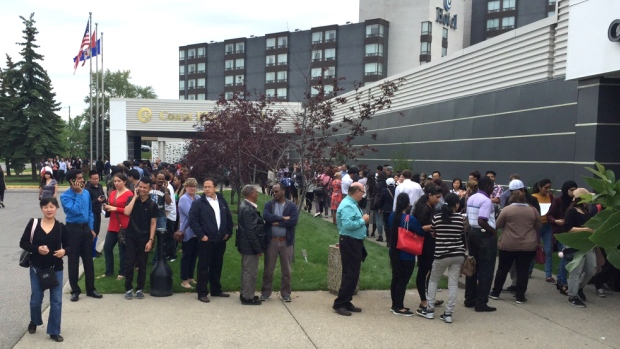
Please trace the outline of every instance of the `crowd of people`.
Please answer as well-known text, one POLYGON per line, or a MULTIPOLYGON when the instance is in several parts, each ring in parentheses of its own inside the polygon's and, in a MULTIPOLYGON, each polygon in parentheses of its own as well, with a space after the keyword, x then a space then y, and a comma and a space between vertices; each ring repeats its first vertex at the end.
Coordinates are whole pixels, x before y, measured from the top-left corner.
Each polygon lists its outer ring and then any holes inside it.
MULTIPOLYGON (((477 171, 470 172, 466 182, 456 177, 450 185, 437 170, 429 176, 406 170, 395 172, 391 166, 378 166, 376 171, 343 165, 332 167, 317 175, 305 186, 298 166, 270 171, 261 186, 273 198, 261 209, 257 206, 258 190, 252 185, 243 186, 234 245, 241 256, 240 302, 244 305, 259 305, 272 297, 275 266, 279 258, 282 275, 280 295, 283 302, 291 302, 291 266, 299 206, 316 217, 331 217, 339 232, 339 246, 342 262, 342 281, 333 308, 340 315, 349 316, 362 310, 351 303, 365 255, 363 240, 369 238, 386 244, 392 276, 391 293, 393 315, 434 318, 435 309, 445 302, 436 298, 439 279, 448 270, 448 296, 441 319, 450 324, 456 306, 458 281, 462 266, 468 255, 476 259, 476 270, 466 278, 464 306, 479 312, 495 311, 488 299, 499 299, 502 294, 513 293, 518 304, 527 303, 526 292, 538 249, 545 253, 543 260, 547 283, 555 285, 572 306, 585 307, 586 297, 582 288, 593 282, 598 296, 605 297, 605 286, 616 292, 620 291, 620 272, 605 261, 604 251, 594 248, 570 274, 566 270, 567 257, 560 260, 556 280, 553 276, 553 251, 570 253, 571 249, 554 240, 555 234, 592 230, 583 225, 601 208, 583 203, 580 196, 588 192, 573 181, 564 182, 560 195, 554 197, 551 180, 539 180, 530 193, 517 174, 511 174, 507 190, 496 184, 496 173, 488 170, 484 177, 477 171), (413 311, 404 304, 405 292, 417 263, 418 270, 415 282, 421 304, 413 311), (260 256, 264 256, 264 271, 259 295, 255 295, 260 256), (416 235, 419 240, 419 251, 413 253, 406 245, 416 235), (512 283, 503 288, 509 273, 512 283)), ((103 297, 95 288, 96 279, 114 278, 125 283, 125 299, 143 299, 149 251, 154 249, 156 229, 166 231, 163 246, 165 259, 175 261, 181 244, 180 287, 196 291, 199 302, 208 303, 211 297, 230 297, 223 290, 220 281, 227 243, 233 235, 232 211, 211 177, 201 180, 203 195, 197 195, 199 183, 182 165, 143 161, 126 161, 121 164, 83 171, 69 161, 60 161, 67 167, 47 169, 55 162, 42 165, 39 196, 43 219, 29 221, 19 245, 31 254, 31 322, 27 330, 32 334, 41 323, 41 304, 43 293, 37 272, 52 266, 61 284, 63 267, 62 256, 67 255, 72 302, 78 301, 82 291, 77 282, 80 258, 84 267, 86 295, 93 298, 103 297), (103 249, 105 274, 94 276, 93 258, 97 256, 96 247, 103 211, 109 222, 103 249), (58 182, 68 181, 70 186, 59 198, 67 219, 64 225, 56 220, 58 182), (117 245, 119 253, 116 262, 114 251, 117 245)), ((51 311, 47 332, 55 341, 60 341, 60 289, 58 285, 50 288, 51 311)))

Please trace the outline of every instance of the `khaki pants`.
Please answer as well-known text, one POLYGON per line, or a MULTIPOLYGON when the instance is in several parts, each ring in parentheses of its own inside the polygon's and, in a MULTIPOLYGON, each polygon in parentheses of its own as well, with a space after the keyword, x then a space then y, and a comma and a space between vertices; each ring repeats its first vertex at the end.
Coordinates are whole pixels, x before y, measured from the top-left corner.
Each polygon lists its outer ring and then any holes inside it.
POLYGON ((256 284, 258 271, 258 262, 259 258, 258 255, 242 255, 242 260, 241 264, 242 268, 241 279, 241 295, 244 299, 249 300, 253 300, 256 288, 256 284))
POLYGON ((291 263, 293 252, 293 246, 287 246, 285 240, 279 240, 274 238, 270 241, 266 253, 265 251, 264 267, 263 282, 261 291, 263 299, 271 296, 272 290, 272 285, 274 272, 277 258, 280 257, 280 264, 282 276, 280 293, 282 297, 288 297, 291 293, 291 263))

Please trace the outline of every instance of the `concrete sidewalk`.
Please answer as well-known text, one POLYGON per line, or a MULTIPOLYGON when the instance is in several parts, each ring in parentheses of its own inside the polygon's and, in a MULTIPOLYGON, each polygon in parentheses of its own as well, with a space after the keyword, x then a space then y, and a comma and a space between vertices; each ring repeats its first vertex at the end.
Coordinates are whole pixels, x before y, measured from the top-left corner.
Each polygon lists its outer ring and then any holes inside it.
MULTIPOLYGON (((209 304, 197 302, 195 294, 176 294, 170 297, 158 298, 148 296, 143 300, 125 300, 121 294, 107 294, 100 300, 82 296, 77 304, 69 301, 69 295, 63 295, 62 335, 65 339, 63 348, 144 348, 179 347, 244 348, 384 348, 392 347, 505 348, 620 348, 620 328, 618 318, 620 311, 620 295, 608 293, 606 298, 597 298, 591 285, 586 288, 588 308, 580 309, 569 305, 565 296, 561 296, 553 286, 545 284, 542 272, 536 270, 527 292, 528 303, 517 306, 511 294, 502 294, 500 301, 488 301, 499 309, 493 313, 477 313, 462 306, 464 290, 460 290, 453 324, 445 324, 438 318, 444 307, 437 308, 434 321, 415 316, 410 318, 392 315, 389 309, 391 304, 389 291, 362 291, 353 300, 355 305, 363 308, 363 312, 349 317, 339 316, 330 308, 335 296, 327 292, 293 292, 293 303, 282 303, 275 293, 271 299, 260 306, 244 306, 239 303, 238 293, 232 293, 230 298, 213 298, 209 304)), ((52 345, 43 325, 34 335, 26 334, 14 348, 32 348, 52 345)), ((413 309, 418 305, 419 299, 415 290, 409 290, 404 303, 413 309)), ((444 289, 437 297, 444 300, 448 293, 444 289)), ((48 315, 46 310, 43 317, 46 325, 48 315)))

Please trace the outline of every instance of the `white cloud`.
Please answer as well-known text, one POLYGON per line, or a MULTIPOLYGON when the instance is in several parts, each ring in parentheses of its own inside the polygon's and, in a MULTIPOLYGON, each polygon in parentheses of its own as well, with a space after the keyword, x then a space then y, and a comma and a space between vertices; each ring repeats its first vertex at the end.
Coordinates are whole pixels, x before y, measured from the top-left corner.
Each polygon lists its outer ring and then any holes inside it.
POLYGON ((27 17, 34 11, 38 31, 37 42, 40 46, 38 52, 45 56, 42 64, 50 76, 58 102, 64 107, 59 113, 66 118, 69 105, 73 116, 85 107, 83 100, 88 93, 88 63, 73 75, 72 57, 76 55, 85 29, 89 11, 93 12, 93 22, 99 23, 99 31, 104 33, 104 63, 106 70, 132 70, 132 83, 143 86, 151 85, 161 99, 178 99, 178 47, 199 42, 220 41, 237 37, 262 36, 268 33, 299 29, 306 30, 313 27, 359 21, 359 0, 315 0, 310 2, 294 0, 249 1, 243 0, 218 2, 212 1, 177 0, 173 2, 164 0, 113 0, 87 4, 73 2, 36 0, 10 1, 4 0, 0 17, 0 51, 3 55, 0 66, 5 67, 4 53, 11 55, 14 61, 18 61, 20 47, 14 43, 23 41, 21 32, 24 27, 19 16, 27 17))

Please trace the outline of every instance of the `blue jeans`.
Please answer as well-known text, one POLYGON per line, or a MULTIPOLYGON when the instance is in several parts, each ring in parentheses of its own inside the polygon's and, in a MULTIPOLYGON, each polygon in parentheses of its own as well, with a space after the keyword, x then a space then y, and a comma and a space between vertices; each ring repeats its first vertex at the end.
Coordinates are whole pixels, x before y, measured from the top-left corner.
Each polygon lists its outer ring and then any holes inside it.
POLYGON ((543 244, 543 248, 545 253, 545 270, 546 278, 552 277, 552 265, 553 243, 553 236, 551 227, 550 223, 546 223, 542 225, 540 233, 543 244))
MULTIPOLYGON (((559 269, 557 277, 557 282, 558 282, 563 285, 568 285, 567 278, 567 272, 566 268, 567 262, 565 258, 561 258, 560 261, 559 269)), ((558 250, 561 251, 566 247, 565 245, 558 241, 557 243, 558 245, 558 250)))
MULTIPOLYGON (((63 271, 56 271, 56 277, 58 281, 58 285, 55 287, 50 289, 50 309, 47 328, 47 334, 52 335, 59 335, 61 322, 62 298, 63 271)), ((41 290, 38 278, 33 267, 30 267, 31 298, 30 299, 30 316, 31 322, 38 326, 43 325, 42 312, 42 304, 44 296, 44 291, 41 290)))

